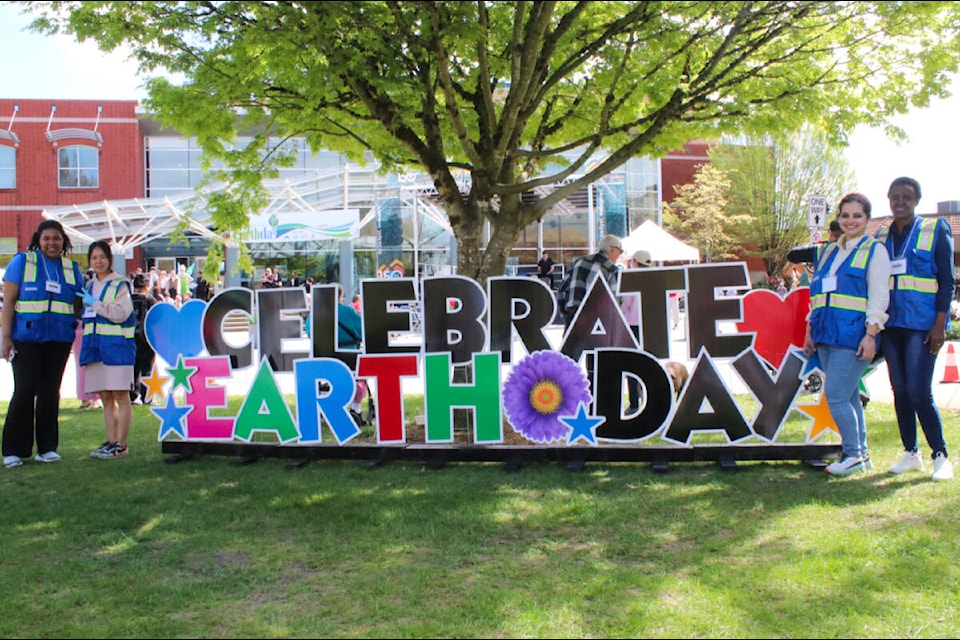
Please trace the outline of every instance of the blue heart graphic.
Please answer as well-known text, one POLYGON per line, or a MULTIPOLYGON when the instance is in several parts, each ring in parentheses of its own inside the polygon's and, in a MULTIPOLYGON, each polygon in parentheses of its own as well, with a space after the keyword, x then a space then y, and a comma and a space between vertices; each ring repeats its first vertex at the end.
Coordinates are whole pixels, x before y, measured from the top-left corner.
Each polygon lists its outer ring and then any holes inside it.
POLYGON ((158 303, 152 306, 144 321, 144 332, 148 342, 157 354, 169 365, 176 364, 179 355, 186 357, 192 357, 202 354, 204 346, 201 330, 202 317, 206 306, 205 302, 198 300, 189 300, 179 310, 171 303, 158 303))

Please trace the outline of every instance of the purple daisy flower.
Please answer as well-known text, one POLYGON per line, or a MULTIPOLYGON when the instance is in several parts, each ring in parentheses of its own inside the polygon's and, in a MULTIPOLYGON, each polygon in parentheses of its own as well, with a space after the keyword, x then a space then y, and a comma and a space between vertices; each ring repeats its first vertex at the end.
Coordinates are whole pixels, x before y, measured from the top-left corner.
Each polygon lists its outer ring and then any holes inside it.
POLYGON ((577 363, 561 353, 550 351, 539 351, 530 355, 515 366, 505 382, 503 393, 504 407, 509 421, 517 432, 531 441, 543 443, 568 437, 571 429, 559 420, 560 416, 574 416, 580 402, 589 403, 591 399, 588 389, 588 382, 585 375, 577 363))

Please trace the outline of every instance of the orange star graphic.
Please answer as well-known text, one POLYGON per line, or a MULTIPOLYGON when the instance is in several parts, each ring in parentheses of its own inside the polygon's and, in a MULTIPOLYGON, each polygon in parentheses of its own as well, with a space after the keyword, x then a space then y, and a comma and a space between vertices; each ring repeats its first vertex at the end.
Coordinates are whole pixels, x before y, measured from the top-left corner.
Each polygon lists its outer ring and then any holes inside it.
POLYGON ((831 431, 838 435, 840 435, 830 412, 825 396, 825 394, 821 393, 819 404, 815 405, 797 405, 796 409, 804 413, 813 418, 813 423, 810 431, 807 437, 807 442, 812 442, 822 435, 826 431, 831 431))
POLYGON ((155 396, 162 401, 163 397, 163 386, 170 378, 166 376, 160 376, 158 367, 155 364, 150 376, 146 378, 142 378, 141 381, 146 387, 147 391, 144 401, 149 402, 155 396))

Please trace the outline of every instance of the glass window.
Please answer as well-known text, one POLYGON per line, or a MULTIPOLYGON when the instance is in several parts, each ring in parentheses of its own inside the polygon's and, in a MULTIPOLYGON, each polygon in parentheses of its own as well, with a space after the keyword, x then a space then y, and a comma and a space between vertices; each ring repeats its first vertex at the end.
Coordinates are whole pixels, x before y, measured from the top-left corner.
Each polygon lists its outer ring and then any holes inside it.
POLYGON ((73 145, 58 149, 58 173, 59 177, 58 184, 60 188, 99 188, 99 153, 96 148, 82 145, 73 145))
POLYGON ((13 147, 0 146, 0 189, 12 189, 16 188, 16 151, 13 147))

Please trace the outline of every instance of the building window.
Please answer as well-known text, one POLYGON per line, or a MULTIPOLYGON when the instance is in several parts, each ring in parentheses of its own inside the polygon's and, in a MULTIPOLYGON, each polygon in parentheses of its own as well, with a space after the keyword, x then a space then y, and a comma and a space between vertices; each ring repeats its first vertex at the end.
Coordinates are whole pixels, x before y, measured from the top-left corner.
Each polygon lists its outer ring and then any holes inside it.
POLYGON ((0 189, 16 189, 16 151, 13 147, 0 146, 0 189))
POLYGON ((82 145, 74 145, 58 149, 58 181, 59 187, 64 189, 75 188, 99 188, 99 153, 96 148, 82 145))

